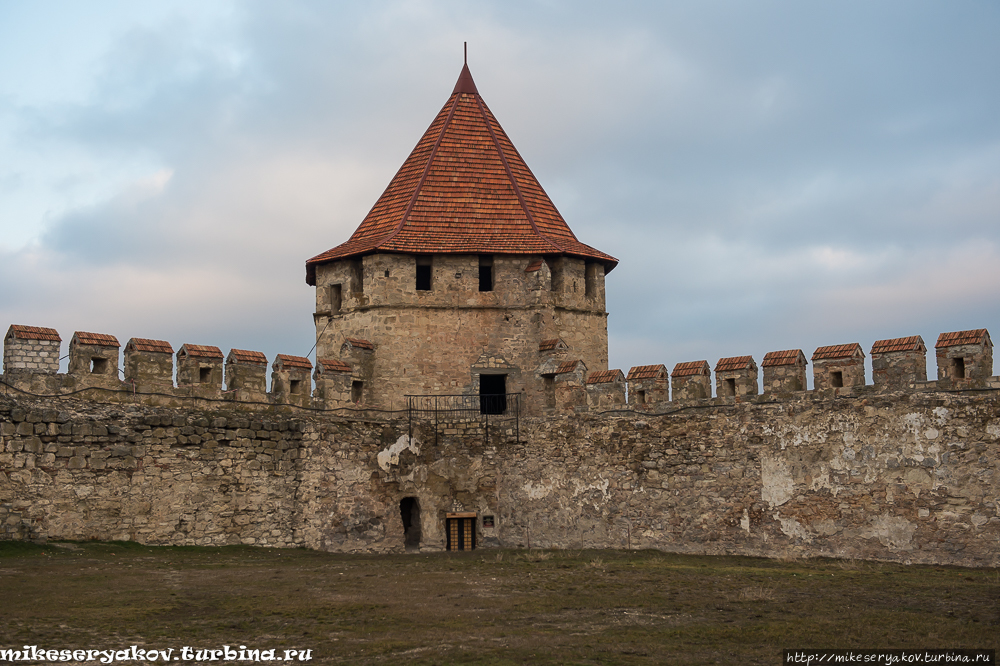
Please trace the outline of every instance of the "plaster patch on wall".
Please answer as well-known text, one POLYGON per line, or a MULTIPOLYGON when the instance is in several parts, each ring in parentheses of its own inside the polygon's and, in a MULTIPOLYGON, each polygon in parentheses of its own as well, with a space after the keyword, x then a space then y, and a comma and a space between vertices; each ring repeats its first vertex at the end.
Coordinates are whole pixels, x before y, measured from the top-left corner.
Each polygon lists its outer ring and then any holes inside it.
POLYGON ((740 525, 743 530, 748 534, 750 534, 750 519, 748 511, 746 508, 744 508, 742 517, 740 521, 740 525))
POLYGON ((877 538, 885 546, 891 549, 911 550, 913 535, 916 529, 916 525, 902 517, 890 515, 886 513, 875 517, 872 521, 871 530, 861 534, 866 538, 877 538))
POLYGON ((811 526, 818 534, 825 536, 832 536, 839 532, 841 529, 836 523, 836 522, 830 519, 822 519, 812 523, 811 526))
POLYGON ((989 423, 986 428, 986 433, 995 439, 1000 437, 1000 424, 996 423, 989 423))
POLYGON ((935 420, 938 425, 944 425, 948 419, 950 415, 950 410, 944 407, 937 407, 933 410, 932 410, 936 418, 935 420))
POLYGON ((536 485, 530 480, 523 485, 523 489, 530 499, 543 499, 553 492, 556 486, 553 482, 541 482, 536 485))
POLYGON ((763 434, 775 437, 781 449, 784 450, 790 445, 794 447, 806 444, 811 443, 812 439, 809 434, 802 429, 796 426, 789 425, 781 428, 774 428, 766 425, 762 429, 763 434))
POLYGON ((420 451, 418 442, 415 438, 411 438, 407 435, 401 435, 394 444, 377 454, 377 462, 380 468, 384 471, 389 471, 390 466, 399 464, 399 457, 402 452, 409 449, 415 455, 419 455, 420 451))
POLYGON ((765 455, 761 455, 761 499, 766 502, 772 507, 782 505, 792 498, 794 487, 794 483, 786 460, 765 455))
POLYGON ((609 491, 610 481, 607 479, 601 479, 600 481, 589 484, 583 484, 578 481, 574 481, 574 486, 573 496, 575 497, 587 491, 594 490, 601 492, 605 500, 607 500, 609 496, 609 491))
POLYGON ((812 542, 812 537, 806 529, 794 518, 784 518, 778 512, 774 512, 773 518, 781 523, 781 530, 786 536, 803 540, 807 542, 812 542))

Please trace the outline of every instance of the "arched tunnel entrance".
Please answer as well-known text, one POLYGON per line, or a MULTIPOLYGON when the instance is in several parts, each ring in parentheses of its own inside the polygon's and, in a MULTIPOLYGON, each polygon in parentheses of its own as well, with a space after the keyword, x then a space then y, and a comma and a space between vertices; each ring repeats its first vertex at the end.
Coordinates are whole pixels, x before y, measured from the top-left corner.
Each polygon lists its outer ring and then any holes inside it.
POLYGON ((400 510, 404 531, 404 546, 407 551, 412 551, 419 550, 421 534, 420 511, 418 499, 414 497, 405 497, 400 500, 400 510))

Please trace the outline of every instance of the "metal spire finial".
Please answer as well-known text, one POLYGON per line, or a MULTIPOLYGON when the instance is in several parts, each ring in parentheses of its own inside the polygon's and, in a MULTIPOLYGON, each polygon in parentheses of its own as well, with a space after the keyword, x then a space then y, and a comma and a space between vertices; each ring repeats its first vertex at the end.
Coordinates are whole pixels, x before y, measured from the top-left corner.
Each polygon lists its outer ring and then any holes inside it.
POLYGON ((464 64, 467 65, 467 42, 463 42, 464 48, 464 64))

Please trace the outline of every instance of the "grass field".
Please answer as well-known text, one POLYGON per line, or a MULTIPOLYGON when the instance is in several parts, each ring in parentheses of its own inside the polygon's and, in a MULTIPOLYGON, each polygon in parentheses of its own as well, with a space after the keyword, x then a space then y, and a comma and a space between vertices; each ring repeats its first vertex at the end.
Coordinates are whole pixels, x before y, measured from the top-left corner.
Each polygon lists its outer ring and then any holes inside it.
POLYGON ((232 647, 265 650, 311 650, 312 664, 780 664, 783 648, 996 648, 1000 634, 1000 571, 980 570, 828 560, 778 561, 738 557, 695 557, 648 551, 481 551, 387 556, 340 555, 308 551, 248 548, 151 547, 128 543, 71 543, 39 545, 0 542, 0 649, 34 645, 47 649, 164 649, 232 647))

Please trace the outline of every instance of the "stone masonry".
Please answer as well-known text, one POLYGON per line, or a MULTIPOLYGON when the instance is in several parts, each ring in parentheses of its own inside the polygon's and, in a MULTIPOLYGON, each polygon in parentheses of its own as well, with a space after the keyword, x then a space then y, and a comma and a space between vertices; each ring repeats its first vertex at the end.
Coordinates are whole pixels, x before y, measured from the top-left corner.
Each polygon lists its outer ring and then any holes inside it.
POLYGON ((577 415, 523 420, 518 439, 512 426, 491 431, 488 442, 481 432, 418 425, 410 439, 405 421, 352 420, 279 406, 247 416, 219 401, 209 409, 174 409, 9 395, 0 399, 0 522, 5 539, 124 539, 153 544, 301 546, 339 552, 403 552, 407 540, 400 508, 419 512, 419 550, 443 549, 447 515, 457 505, 475 516, 480 547, 533 547, 590 548, 625 547, 629 531, 633 547, 689 553, 841 557, 972 566, 1000 566, 1000 417, 1000 390, 891 393, 873 391, 825 399, 822 392, 803 392, 796 399, 777 401, 765 395, 738 404, 705 402, 668 414, 577 415))

